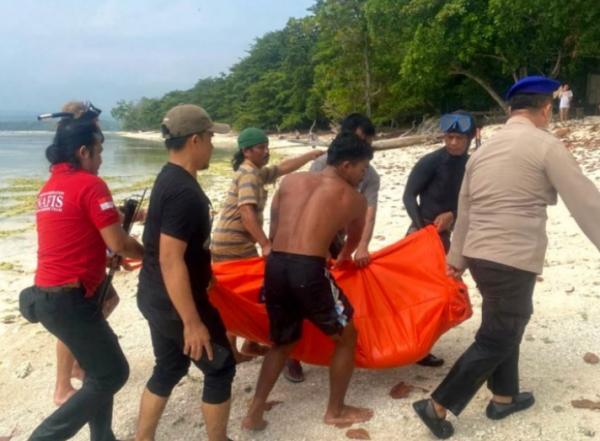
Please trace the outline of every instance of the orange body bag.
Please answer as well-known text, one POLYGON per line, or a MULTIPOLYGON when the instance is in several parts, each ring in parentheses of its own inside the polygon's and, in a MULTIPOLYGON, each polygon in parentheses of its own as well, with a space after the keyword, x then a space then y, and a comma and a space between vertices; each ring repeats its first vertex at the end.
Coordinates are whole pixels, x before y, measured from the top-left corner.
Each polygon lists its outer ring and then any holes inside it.
MULTIPOLYGON (((434 227, 427 227, 373 254, 371 263, 361 270, 352 264, 332 271, 333 276, 354 307, 354 322, 358 332, 355 360, 357 366, 368 368, 385 368, 411 364, 423 358, 442 334, 470 317, 472 313, 466 285, 447 276, 444 248, 434 227)), ((218 308, 228 330, 235 334, 251 340, 269 344, 269 322, 265 306, 259 302, 259 291, 263 284, 264 262, 262 257, 214 264, 213 269, 217 282, 210 292, 210 300, 218 308)), ((305 319, 301 338, 291 356, 307 363, 322 365, 328 364, 334 349, 334 342, 305 319)))

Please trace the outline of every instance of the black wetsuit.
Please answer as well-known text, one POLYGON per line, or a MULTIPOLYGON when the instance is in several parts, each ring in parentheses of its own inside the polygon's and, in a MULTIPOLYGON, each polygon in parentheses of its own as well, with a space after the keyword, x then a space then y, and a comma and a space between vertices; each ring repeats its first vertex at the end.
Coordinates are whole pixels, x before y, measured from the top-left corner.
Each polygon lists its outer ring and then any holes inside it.
MULTIPOLYGON (((460 156, 449 155, 445 147, 423 156, 412 169, 407 182, 403 198, 404 205, 412 222, 409 232, 422 228, 432 223, 439 214, 450 211, 456 216, 460 188, 465 170, 465 166, 469 156, 466 152, 460 156)), ((447 252, 450 244, 450 231, 441 232, 441 237, 447 252)))

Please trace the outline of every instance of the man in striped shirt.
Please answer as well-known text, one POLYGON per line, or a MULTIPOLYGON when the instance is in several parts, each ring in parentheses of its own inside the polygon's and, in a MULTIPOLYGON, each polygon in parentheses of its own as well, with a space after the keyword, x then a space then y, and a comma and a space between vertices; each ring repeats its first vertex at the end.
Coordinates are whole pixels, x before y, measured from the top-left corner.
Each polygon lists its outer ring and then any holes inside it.
MULTIPOLYGON (((242 259, 259 256, 255 245, 260 245, 262 257, 269 256, 272 244, 263 231, 263 213, 269 194, 264 186, 274 183, 279 177, 295 171, 310 161, 320 157, 324 152, 320 150, 313 150, 305 154, 285 160, 276 165, 267 166, 269 159, 269 139, 263 130, 251 127, 243 130, 238 137, 238 150, 231 161, 235 173, 214 229, 211 248, 213 262, 242 259)), ((230 338, 238 361, 248 360, 249 355, 265 355, 257 343, 246 342, 242 348, 242 354, 237 353, 234 336, 230 338)))

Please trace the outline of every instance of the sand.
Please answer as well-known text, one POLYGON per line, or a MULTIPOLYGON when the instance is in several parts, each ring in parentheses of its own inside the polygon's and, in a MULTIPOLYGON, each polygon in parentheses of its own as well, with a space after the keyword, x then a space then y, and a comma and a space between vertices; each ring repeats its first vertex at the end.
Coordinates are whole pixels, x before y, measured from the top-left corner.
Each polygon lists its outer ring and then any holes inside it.
MULTIPOLYGON (((521 354, 521 381, 523 390, 534 390, 537 402, 532 409, 499 422, 490 422, 483 414, 490 393, 483 387, 460 418, 450 417, 456 428, 455 440, 584 440, 600 436, 600 411, 573 408, 570 401, 583 398, 600 402, 600 364, 587 364, 582 357, 588 352, 600 354, 600 263, 598 252, 580 231, 561 201, 557 206, 549 208, 548 236, 549 245, 544 272, 534 291, 535 313, 526 331, 521 354)), ((0 398, 0 437, 13 434, 13 441, 24 440, 44 417, 55 409, 52 400, 55 371, 55 340, 39 325, 28 324, 20 317, 17 304, 19 290, 31 284, 35 265, 35 235, 31 217, 24 216, 9 225, 25 231, 0 237, 0 398)), ((352 427, 366 429, 373 440, 433 439, 415 416, 410 405, 436 387, 454 361, 471 342, 480 322, 480 296, 467 275, 474 312, 471 319, 444 335, 432 351, 446 360, 446 365, 437 369, 412 366, 376 371, 357 369, 350 386, 348 401, 373 408, 376 414, 371 421, 352 427), (395 400, 389 396, 390 389, 401 380, 416 387, 407 398, 395 400)), ((280 378, 270 398, 283 402, 265 415, 270 426, 261 434, 241 431, 240 422, 253 391, 260 364, 260 359, 239 366, 233 389, 233 405, 229 429, 233 440, 343 440, 347 430, 325 426, 321 421, 327 397, 327 369, 306 365, 306 383, 294 385, 280 378)), ((147 326, 135 304, 137 273, 118 274, 114 281, 122 302, 110 319, 131 366, 130 379, 115 399, 114 426, 118 438, 126 439, 134 434, 139 399, 154 364, 147 326)), ((371 249, 375 250, 402 237, 409 223, 401 199, 408 172, 419 157, 440 145, 413 147, 377 153, 373 163, 381 175, 381 189, 377 222, 371 249)), ((199 407, 202 384, 202 375, 194 368, 174 391, 161 423, 157 440, 206 440, 199 407)), ((583 121, 569 123, 564 139, 589 177, 600 186, 600 118, 588 118, 583 121)), ((206 189, 218 208, 227 178, 206 189)), ((282 154, 298 154, 307 148, 281 149, 282 154)), ((89 440, 89 432, 84 428, 74 439, 89 440)), ((484 141, 496 128, 484 129, 484 141)), ((140 234, 142 227, 136 226, 133 233, 140 234)))

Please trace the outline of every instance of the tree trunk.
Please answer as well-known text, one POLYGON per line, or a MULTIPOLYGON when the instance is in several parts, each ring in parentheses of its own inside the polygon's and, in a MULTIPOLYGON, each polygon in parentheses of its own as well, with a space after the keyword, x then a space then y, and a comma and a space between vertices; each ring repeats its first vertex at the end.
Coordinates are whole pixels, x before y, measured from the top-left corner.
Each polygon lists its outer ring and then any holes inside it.
POLYGON ((508 107, 504 101, 496 92, 486 81, 467 71, 457 68, 451 70, 450 74, 455 75, 461 75, 466 77, 474 81, 482 87, 497 103, 504 112, 508 114, 508 107))
POLYGON ((550 74, 550 78, 555 78, 559 75, 561 67, 562 57, 562 51, 559 49, 555 65, 550 74))
POLYGON ((370 118, 372 113, 371 96, 371 77, 369 55, 368 39, 368 35, 365 31, 363 57, 364 57, 365 79, 365 95, 366 115, 370 118))
POLYGON ((528 76, 528 68, 525 66, 523 66, 519 68, 519 78, 523 78, 527 76, 528 76))

